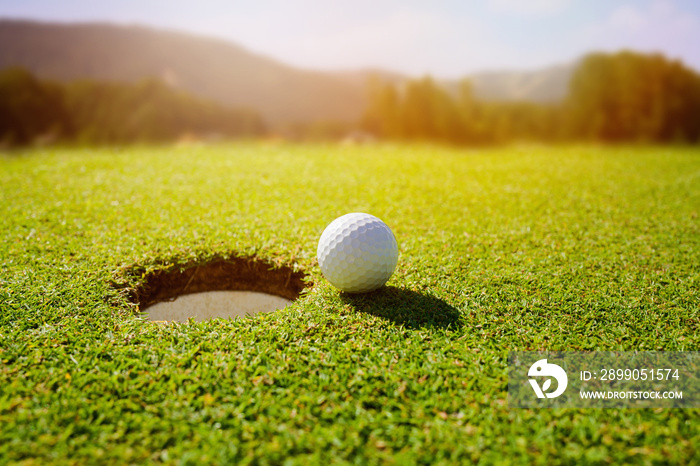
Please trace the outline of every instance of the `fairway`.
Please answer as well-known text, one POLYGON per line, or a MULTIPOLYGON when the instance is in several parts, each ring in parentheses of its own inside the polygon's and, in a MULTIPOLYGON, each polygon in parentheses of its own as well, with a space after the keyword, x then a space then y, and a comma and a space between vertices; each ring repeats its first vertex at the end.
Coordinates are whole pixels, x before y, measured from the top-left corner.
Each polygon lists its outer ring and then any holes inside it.
POLYGON ((700 148, 522 146, 471 150, 428 145, 377 145, 359 146, 244 143, 231 145, 113 149, 37 149, 0 155, 0 463, 141 463, 147 461, 184 464, 231 463, 455 463, 700 463, 699 409, 513 409, 507 403, 507 359, 509 350, 637 350, 698 351, 700 344, 700 148), (306 273, 307 287, 299 298, 282 311, 234 320, 160 324, 142 318, 133 296, 151 274, 234 257, 251 257, 306 273), (399 244, 398 268, 386 287, 368 295, 340 294, 323 278, 315 260, 319 235, 333 219, 349 212, 367 212, 389 224, 399 244))

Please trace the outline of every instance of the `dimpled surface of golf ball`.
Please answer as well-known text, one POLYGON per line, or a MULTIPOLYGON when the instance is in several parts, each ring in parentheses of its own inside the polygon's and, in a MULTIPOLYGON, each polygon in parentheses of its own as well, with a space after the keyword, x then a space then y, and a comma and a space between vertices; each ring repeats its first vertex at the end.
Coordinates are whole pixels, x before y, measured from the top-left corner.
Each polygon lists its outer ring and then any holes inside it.
POLYGON ((337 288, 348 293, 361 293, 376 290, 385 284, 393 274, 398 260, 398 244, 390 228, 378 218, 365 213, 351 213, 339 217, 327 226, 320 238, 317 251, 317 258, 324 277, 337 288))

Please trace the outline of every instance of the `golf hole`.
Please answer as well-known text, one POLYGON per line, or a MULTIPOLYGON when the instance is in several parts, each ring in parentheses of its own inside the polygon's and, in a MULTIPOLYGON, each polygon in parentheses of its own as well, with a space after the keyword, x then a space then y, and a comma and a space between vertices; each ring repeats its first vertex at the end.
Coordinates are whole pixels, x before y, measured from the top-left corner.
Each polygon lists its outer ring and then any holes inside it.
POLYGON ((169 271, 158 271, 146 277, 146 283, 135 292, 140 311, 151 321, 170 321, 187 322, 191 317, 197 322, 217 318, 234 318, 282 309, 298 297, 307 284, 304 281, 305 273, 286 267, 274 267, 270 264, 261 260, 246 258, 233 258, 188 267, 183 270, 169 271))

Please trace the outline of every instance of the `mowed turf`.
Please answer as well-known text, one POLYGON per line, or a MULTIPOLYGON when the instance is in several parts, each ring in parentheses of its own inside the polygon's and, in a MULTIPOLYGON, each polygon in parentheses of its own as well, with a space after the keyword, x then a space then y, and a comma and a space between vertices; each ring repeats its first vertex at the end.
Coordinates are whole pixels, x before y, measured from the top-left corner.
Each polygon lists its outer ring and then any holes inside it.
POLYGON ((439 463, 477 461, 488 463, 700 463, 700 409, 510 410, 507 403, 507 354, 515 350, 699 350, 700 314, 700 148, 555 148, 533 147, 469 150, 422 146, 371 146, 359 147, 249 144, 214 147, 99 149, 46 149, 3 155, 0 164, 0 463, 137 463, 148 461, 188 464, 221 463, 439 463), (164 325, 143 320, 128 291, 142 285, 150 272, 235 256, 254 256, 274 264, 292 266, 309 273, 309 290, 284 311, 240 320, 164 325), (314 257, 320 232, 337 216, 357 211, 379 216, 393 229, 400 246, 399 266, 386 288, 368 295, 350 296, 335 291, 321 276, 314 257))

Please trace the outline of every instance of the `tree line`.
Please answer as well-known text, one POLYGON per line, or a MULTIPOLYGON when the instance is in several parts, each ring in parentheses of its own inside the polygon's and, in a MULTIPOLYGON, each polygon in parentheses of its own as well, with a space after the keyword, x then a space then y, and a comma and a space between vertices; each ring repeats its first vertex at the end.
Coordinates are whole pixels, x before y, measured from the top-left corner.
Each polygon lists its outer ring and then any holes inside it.
POLYGON ((0 145, 8 146, 29 144, 43 141, 94 144, 115 144, 164 142, 185 138, 224 138, 257 136, 264 133, 265 127, 261 117, 254 111, 228 108, 187 94, 167 86, 159 80, 150 79, 131 84, 83 81, 62 84, 38 79, 22 68, 10 68, 0 73, 0 145))
POLYGON ((483 144, 522 141, 552 142, 571 141, 677 143, 700 143, 700 75, 680 62, 669 60, 661 55, 647 55, 626 51, 613 54, 594 53, 584 57, 572 76, 567 97, 559 104, 540 104, 525 102, 483 102, 475 99, 469 81, 461 81, 458 91, 449 91, 429 77, 409 81, 398 85, 375 80, 370 83, 370 100, 361 125, 365 130, 384 138, 403 140, 427 140, 461 144, 483 144))
MULTIPOLYGON (((657 54, 647 55, 627 51, 614 54, 594 53, 583 58, 572 75, 567 96, 560 104, 540 104, 529 102, 491 102, 475 99, 470 82, 464 79, 456 89, 449 89, 429 77, 394 84, 376 80, 370 81, 368 107, 358 127, 380 138, 413 141, 435 141, 459 144, 488 144, 518 141, 556 142, 573 141, 675 143, 700 143, 700 74, 680 63, 657 54)), ((163 142, 187 138, 202 139, 256 137, 269 134, 261 117, 252 110, 234 109, 195 97, 173 88, 154 78, 130 84, 87 81, 60 83, 38 79, 25 70, 13 67, 0 72, 0 146, 23 145, 39 142, 61 142, 85 144, 117 144, 163 142)), ((321 121, 304 123, 291 128, 293 139, 340 139, 358 126, 354 124, 321 121)))

